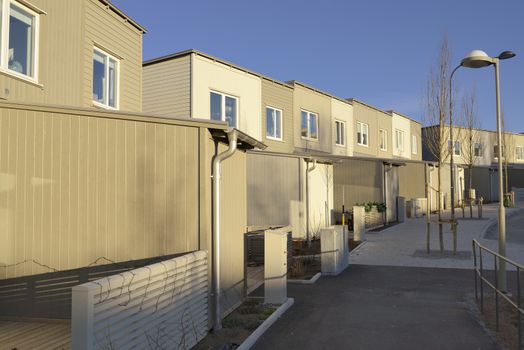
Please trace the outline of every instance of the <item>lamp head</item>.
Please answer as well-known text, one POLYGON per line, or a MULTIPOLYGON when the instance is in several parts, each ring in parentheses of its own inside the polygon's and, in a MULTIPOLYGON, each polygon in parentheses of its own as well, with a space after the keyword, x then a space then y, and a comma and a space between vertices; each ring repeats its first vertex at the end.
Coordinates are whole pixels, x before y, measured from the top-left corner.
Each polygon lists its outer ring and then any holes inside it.
POLYGON ((510 51, 504 51, 497 57, 502 60, 505 59, 507 59, 515 57, 517 55, 514 52, 510 51))
POLYGON ((484 51, 478 50, 472 50, 461 62, 461 66, 463 66, 469 68, 482 68, 490 65, 494 63, 493 58, 487 55, 484 51))

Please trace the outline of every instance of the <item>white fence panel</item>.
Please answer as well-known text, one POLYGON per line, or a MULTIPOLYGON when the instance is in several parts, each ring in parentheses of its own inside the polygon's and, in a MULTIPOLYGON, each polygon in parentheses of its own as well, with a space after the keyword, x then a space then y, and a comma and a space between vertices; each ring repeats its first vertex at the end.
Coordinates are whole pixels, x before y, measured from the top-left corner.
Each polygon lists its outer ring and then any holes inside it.
POLYGON ((199 251, 83 284, 73 288, 72 307, 72 349, 90 350, 95 349, 190 349, 208 333, 208 270, 207 252, 199 251))

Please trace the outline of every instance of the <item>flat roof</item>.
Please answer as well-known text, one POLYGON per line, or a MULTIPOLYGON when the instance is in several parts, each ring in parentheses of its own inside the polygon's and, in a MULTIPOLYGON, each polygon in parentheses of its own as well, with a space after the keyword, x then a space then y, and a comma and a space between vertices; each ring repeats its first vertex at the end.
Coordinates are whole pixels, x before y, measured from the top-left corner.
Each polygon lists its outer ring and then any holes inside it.
MULTIPOLYGON (((524 133, 513 132, 509 131, 503 131, 504 134, 509 134, 519 136, 523 136, 524 138, 524 133)), ((496 133, 498 131, 494 130, 491 130, 479 128, 473 128, 474 130, 488 132, 492 133, 496 133)), ((440 125, 437 124, 433 125, 423 126, 422 129, 434 128, 438 128, 439 126, 440 125)), ((468 129, 467 127, 462 126, 458 125, 454 125, 453 128, 468 129)), ((444 126, 449 127, 449 123, 444 126)))
POLYGON ((328 97, 333 98, 342 102, 348 104, 352 105, 352 102, 347 99, 342 98, 329 93, 316 88, 309 85, 300 81, 295 80, 291 80, 286 82, 287 83, 293 85, 298 85, 308 89, 324 95, 328 97))
POLYGON ((118 15, 133 26, 138 29, 143 33, 146 33, 147 31, 144 27, 139 24, 129 16, 126 14, 112 3, 111 1, 107 0, 98 0, 101 2, 118 15))
POLYGON ((405 114, 400 113, 394 110, 388 110, 387 112, 391 114, 393 114, 393 113, 410 120, 419 124, 422 125, 422 123, 410 117, 405 115, 405 114))
POLYGON ((185 50, 144 61, 141 65, 146 66, 151 65, 178 58, 193 54, 209 59, 228 66, 253 75, 265 80, 273 82, 288 88, 292 89, 293 87, 285 82, 274 79, 259 73, 243 67, 226 60, 213 56, 195 49, 189 49, 185 50))
POLYGON ((354 98, 349 98, 347 99, 353 103, 357 103, 363 105, 367 107, 383 113, 388 115, 391 116, 391 114, 379 108, 364 102, 360 100, 358 100, 354 98))

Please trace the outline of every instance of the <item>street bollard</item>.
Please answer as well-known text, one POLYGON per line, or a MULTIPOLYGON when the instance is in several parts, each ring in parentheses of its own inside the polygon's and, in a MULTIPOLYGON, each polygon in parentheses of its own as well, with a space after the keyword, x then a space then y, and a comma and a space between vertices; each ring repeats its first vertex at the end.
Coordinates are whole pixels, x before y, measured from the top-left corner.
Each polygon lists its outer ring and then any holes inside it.
POLYGON ((482 217, 482 211, 483 201, 483 197, 480 197, 478 201, 478 218, 481 219, 482 217))

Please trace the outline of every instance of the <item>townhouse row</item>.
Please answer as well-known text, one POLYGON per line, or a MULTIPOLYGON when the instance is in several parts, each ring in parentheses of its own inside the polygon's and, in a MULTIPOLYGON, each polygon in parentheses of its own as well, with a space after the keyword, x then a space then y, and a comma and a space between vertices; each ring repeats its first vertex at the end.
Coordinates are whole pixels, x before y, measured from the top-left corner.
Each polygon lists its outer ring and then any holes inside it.
POLYGON ((189 50, 144 62, 143 68, 143 111, 170 117, 186 117, 226 121, 228 125, 243 131, 266 144, 268 151, 299 154, 312 153, 337 155, 421 160, 421 126, 419 122, 393 111, 386 112, 355 99, 342 99, 298 81, 282 82, 254 72, 213 56, 194 50, 189 50))

